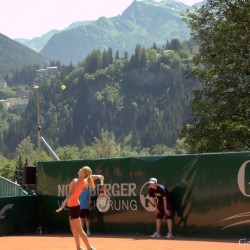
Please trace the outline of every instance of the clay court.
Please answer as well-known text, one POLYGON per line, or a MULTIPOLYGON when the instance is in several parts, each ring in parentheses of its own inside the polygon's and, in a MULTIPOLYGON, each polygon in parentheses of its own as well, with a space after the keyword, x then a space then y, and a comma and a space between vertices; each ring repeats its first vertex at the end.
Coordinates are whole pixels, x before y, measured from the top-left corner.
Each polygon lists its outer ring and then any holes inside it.
MULTIPOLYGON (((160 239, 152 239, 147 236, 118 236, 97 235, 88 237, 92 246, 96 247, 97 250, 154 250, 177 250, 181 249, 188 250, 225 250, 250 249, 249 243, 244 239, 239 245, 239 239, 231 240, 192 239, 179 237, 172 240, 168 240, 164 238, 160 239)), ((1 250, 71 250, 75 249, 73 237, 69 235, 60 236, 60 235, 47 236, 12 236, 0 237, 0 245, 1 250)))

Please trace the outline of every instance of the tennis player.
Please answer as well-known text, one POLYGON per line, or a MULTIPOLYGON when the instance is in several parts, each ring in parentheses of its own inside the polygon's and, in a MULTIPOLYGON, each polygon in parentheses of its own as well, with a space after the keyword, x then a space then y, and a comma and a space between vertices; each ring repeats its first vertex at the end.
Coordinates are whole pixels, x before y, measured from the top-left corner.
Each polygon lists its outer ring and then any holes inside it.
POLYGON ((103 175, 92 175, 92 171, 90 167, 86 166, 82 167, 84 168, 79 169, 78 174, 78 178, 73 179, 70 184, 69 187, 69 192, 64 201, 61 205, 59 209, 56 210, 57 213, 61 212, 65 207, 67 205, 69 209, 69 220, 70 226, 76 245, 76 249, 79 250, 83 249, 80 245, 80 238, 82 239, 84 243, 88 250, 95 250, 95 248, 90 246, 88 239, 88 238, 82 227, 81 221, 80 218, 80 203, 79 199, 81 192, 89 186, 90 188, 94 188, 95 187, 94 180, 99 179, 103 181, 104 179, 103 175))
POLYGON ((89 188, 87 188, 81 192, 79 199, 80 201, 80 216, 83 229, 86 224, 86 233, 88 237, 91 233, 90 232, 90 218, 89 220, 90 215, 91 197, 90 191, 89 188))
POLYGON ((167 189, 167 188, 162 185, 157 183, 157 179, 152 177, 149 181, 150 186, 149 189, 149 197, 151 197, 154 205, 155 205, 156 209, 156 232, 152 235, 149 237, 154 238, 159 238, 161 237, 160 230, 161 226, 161 222, 164 216, 166 217, 168 228, 168 233, 165 238, 172 239, 173 237, 172 230, 173 218, 174 214, 173 203, 173 199, 170 193, 167 189))

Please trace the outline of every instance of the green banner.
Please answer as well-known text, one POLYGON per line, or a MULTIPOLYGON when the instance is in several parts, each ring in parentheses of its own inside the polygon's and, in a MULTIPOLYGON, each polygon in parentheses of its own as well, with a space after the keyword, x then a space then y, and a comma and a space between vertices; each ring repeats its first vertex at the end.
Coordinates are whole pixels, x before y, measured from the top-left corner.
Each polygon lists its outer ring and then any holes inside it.
POLYGON ((37 232, 39 225, 39 217, 38 196, 28 196, 24 197, 21 197, 8 197, 0 198, 0 236, 7 235, 14 235, 31 233, 33 234, 37 232))
MULTIPOLYGON (((154 208, 148 196, 148 181, 151 176, 157 178, 159 183, 164 185, 173 193, 176 209, 176 215, 174 219, 174 233, 189 236, 221 237, 244 236, 249 234, 250 198, 250 189, 249 185, 250 175, 250 152, 232 153, 186 155, 106 159, 91 160, 40 162, 37 169, 38 191, 41 196, 43 216, 42 220, 44 229, 49 233, 69 232, 67 208, 58 215, 55 211, 67 195, 69 182, 76 177, 79 169, 86 165, 92 168, 94 174, 102 174, 105 178, 105 187, 111 198, 111 209, 105 213, 101 213, 96 209, 95 204, 99 182, 97 181, 96 189, 91 190, 93 204, 91 211, 91 227, 94 232, 111 233, 136 233, 151 234, 155 229, 155 219, 154 208)), ((167 229, 165 220, 162 226, 162 233, 166 233, 167 229)))

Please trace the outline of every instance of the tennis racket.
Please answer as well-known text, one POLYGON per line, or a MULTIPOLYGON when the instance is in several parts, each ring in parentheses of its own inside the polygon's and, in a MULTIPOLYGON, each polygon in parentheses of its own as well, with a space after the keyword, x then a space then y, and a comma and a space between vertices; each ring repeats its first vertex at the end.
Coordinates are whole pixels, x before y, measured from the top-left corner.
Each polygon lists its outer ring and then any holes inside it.
POLYGON ((107 212, 109 210, 110 206, 110 198, 106 192, 104 188, 103 180, 101 180, 101 186, 99 191, 99 195, 98 196, 96 202, 97 209, 101 212, 107 212))

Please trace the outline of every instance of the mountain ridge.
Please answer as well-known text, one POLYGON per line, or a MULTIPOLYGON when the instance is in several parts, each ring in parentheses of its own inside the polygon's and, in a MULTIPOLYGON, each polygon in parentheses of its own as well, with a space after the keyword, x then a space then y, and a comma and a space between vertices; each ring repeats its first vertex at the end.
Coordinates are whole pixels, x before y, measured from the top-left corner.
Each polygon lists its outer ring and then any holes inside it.
POLYGON ((19 43, 0 33, 0 79, 4 77, 6 73, 13 69, 19 69, 23 66, 25 65, 38 64, 43 66, 44 65, 49 63, 49 59, 42 55, 27 47, 26 46, 19 43))
POLYGON ((110 18, 101 17, 90 25, 82 26, 55 34, 47 43, 41 51, 43 55, 54 60, 58 60, 66 64, 72 63, 77 63, 81 61, 92 51, 96 49, 103 50, 108 49, 110 46, 114 51, 118 50, 120 54, 127 51, 130 55, 133 51, 137 43, 139 43, 146 47, 151 47, 155 42, 159 45, 163 45, 169 40, 177 38, 181 41, 188 40, 190 37, 190 32, 185 22, 182 21, 180 14, 186 10, 189 7, 173 0, 163 1, 161 3, 147 0, 148 1, 133 1, 131 5, 120 15, 110 18))
POLYGON ((19 38, 13 39, 16 41, 38 52, 40 52, 45 45, 51 37, 55 36, 54 35, 63 31, 73 29, 79 26, 86 25, 87 25, 93 22, 94 21, 76 21, 78 22, 71 23, 69 26, 62 30, 59 30, 53 29, 47 32, 40 37, 35 37, 31 39, 27 39, 19 38))

